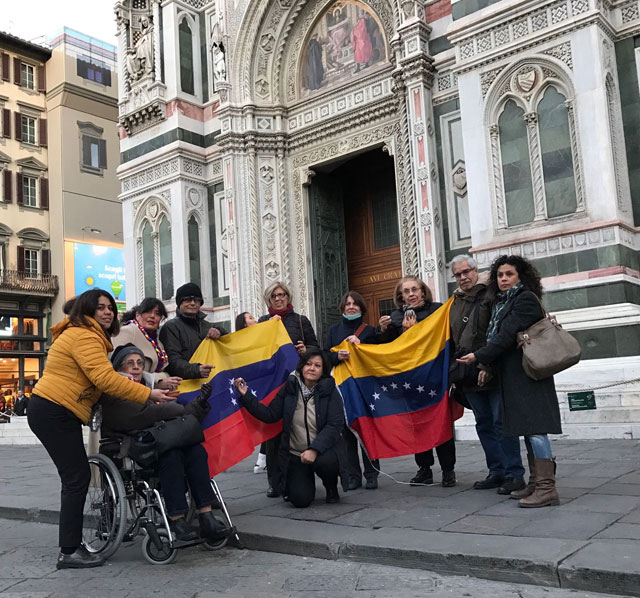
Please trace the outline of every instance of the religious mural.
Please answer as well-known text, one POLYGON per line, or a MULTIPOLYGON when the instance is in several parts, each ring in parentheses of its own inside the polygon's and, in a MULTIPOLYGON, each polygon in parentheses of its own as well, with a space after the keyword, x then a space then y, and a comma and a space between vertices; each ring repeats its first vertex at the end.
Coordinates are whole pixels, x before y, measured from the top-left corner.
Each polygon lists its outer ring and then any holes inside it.
POLYGON ((386 47, 382 30, 377 19, 367 6, 360 2, 339 0, 333 3, 321 17, 312 31, 303 54, 301 73, 301 95, 307 95, 318 90, 324 89, 345 81, 359 73, 365 74, 371 66, 386 60, 386 47))

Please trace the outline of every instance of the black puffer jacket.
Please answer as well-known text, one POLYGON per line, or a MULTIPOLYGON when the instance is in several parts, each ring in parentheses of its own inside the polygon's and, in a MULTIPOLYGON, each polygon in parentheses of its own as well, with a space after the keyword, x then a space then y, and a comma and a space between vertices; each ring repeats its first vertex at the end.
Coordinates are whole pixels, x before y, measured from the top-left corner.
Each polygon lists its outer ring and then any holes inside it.
POLYGON ((225 329, 206 320, 206 314, 200 311, 196 317, 186 316, 177 308, 176 316, 165 323, 160 330, 159 337, 164 347, 168 357, 168 364, 165 371, 174 376, 178 376, 184 379, 193 379, 200 378, 199 363, 188 363, 191 357, 211 328, 217 328, 222 335, 228 333, 225 329))
MULTIPOLYGON (((266 423, 274 423, 282 419, 283 429, 278 454, 278 478, 275 483, 280 492, 284 492, 286 485, 286 475, 290 454, 290 433, 295 410, 300 398, 300 380, 293 373, 268 406, 263 404, 250 392, 240 398, 240 403, 256 418, 266 423)), ((317 390, 314 397, 317 429, 317 436, 308 447, 317 450, 320 455, 331 450, 336 451, 343 480, 347 478, 343 474, 346 463, 346 453, 343 442, 342 433, 345 423, 343 402, 332 377, 326 377, 317 382, 317 390)))
MULTIPOLYGON (((306 316, 301 315, 294 311, 291 311, 282 318, 282 322, 294 345, 302 340, 307 348, 320 346, 317 340, 315 332, 311 323, 306 316)), ((263 322, 269 320, 272 316, 268 314, 260 317, 258 322, 263 322)))
POLYGON ((537 381, 528 377, 522 366, 522 350, 517 347, 517 333, 526 329, 543 317, 543 311, 534 293, 523 288, 507 304, 502 311, 497 335, 483 347, 474 352, 477 360, 483 364, 496 365, 499 373, 503 404, 503 432, 505 436, 520 436, 542 434, 560 434, 562 430, 557 397, 553 377, 537 381))

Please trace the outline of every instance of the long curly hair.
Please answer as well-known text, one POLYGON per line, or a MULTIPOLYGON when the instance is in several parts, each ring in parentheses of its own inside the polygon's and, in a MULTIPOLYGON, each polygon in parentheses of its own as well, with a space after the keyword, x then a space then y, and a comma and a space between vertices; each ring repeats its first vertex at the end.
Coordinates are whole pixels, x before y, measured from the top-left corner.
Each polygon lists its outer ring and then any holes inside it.
POLYGON ((520 280, 525 288, 535 293, 538 297, 542 298, 542 287, 540 274, 532 263, 523 257, 515 255, 502 255, 495 259, 491 266, 489 286, 491 291, 495 293, 499 292, 497 281, 497 273, 499 268, 504 265, 511 265, 517 270, 520 280))

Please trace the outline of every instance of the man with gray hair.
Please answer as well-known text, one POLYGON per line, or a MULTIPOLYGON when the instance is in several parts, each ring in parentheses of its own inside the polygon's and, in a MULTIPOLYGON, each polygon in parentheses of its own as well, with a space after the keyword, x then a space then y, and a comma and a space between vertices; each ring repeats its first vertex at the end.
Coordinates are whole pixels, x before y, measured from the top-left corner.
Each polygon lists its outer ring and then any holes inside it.
MULTIPOLYGON (((485 479, 474 483, 474 489, 486 489, 497 488, 499 494, 518 493, 526 487, 518 437, 504 437, 502 431, 502 398, 498 382, 492 378, 491 372, 485 369, 479 369, 474 365, 457 364, 454 359, 450 372, 450 381, 463 392, 474 413, 477 433, 485 453, 489 474, 485 479)), ((475 351, 486 344, 486 333, 491 314, 492 297, 488 295, 488 272, 479 274, 476 261, 470 255, 457 255, 451 262, 452 273, 458 285, 453 294, 454 298, 450 312, 451 337, 455 356, 475 351)))

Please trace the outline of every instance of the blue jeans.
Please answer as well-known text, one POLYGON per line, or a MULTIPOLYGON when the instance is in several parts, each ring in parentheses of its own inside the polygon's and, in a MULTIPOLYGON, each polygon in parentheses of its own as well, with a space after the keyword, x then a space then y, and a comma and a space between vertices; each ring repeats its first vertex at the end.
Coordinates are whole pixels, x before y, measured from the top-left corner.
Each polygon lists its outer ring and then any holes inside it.
POLYGON ((524 469, 520 453, 519 437, 504 437, 502 430, 502 398, 499 389, 490 390, 465 393, 474 413, 476 421, 476 430, 486 456, 487 466, 490 474, 504 477, 519 478, 524 478, 524 469))
POLYGON ((525 442, 527 445, 527 450, 531 452, 536 459, 552 459, 552 451, 548 435, 543 434, 541 435, 531 435, 525 437, 525 442))

